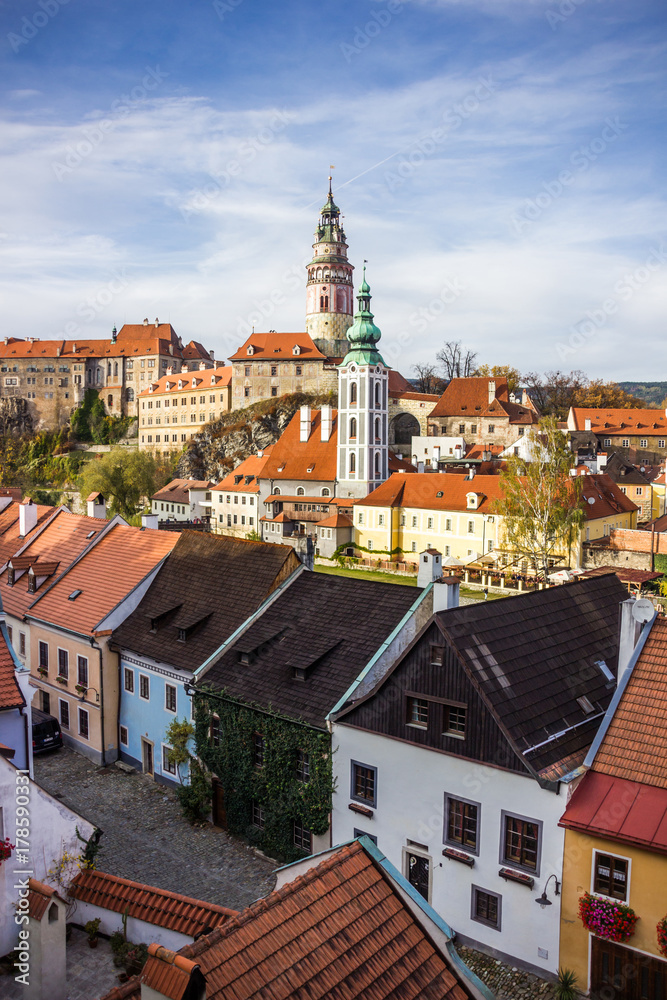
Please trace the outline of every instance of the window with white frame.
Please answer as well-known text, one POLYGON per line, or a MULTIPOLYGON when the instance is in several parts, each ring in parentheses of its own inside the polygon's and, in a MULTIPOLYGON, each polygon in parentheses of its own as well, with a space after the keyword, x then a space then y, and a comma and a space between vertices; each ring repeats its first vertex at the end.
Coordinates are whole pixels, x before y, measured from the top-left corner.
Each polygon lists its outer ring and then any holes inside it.
POLYGON ((78 731, 80 736, 84 739, 89 739, 89 715, 88 711, 82 708, 78 708, 78 731))
POLYGON ((165 686, 165 709, 170 712, 176 713, 177 707, 177 696, 176 687, 167 683, 165 686))
POLYGON ((121 745, 125 746, 129 746, 129 740, 128 729, 124 726, 119 726, 119 733, 120 741, 121 745))
POLYGON ((169 750, 169 746, 162 744, 162 765, 163 773, 174 775, 176 775, 176 765, 174 761, 170 759, 169 750))
POLYGON ((140 682, 139 690, 139 694, 142 699, 148 700, 150 695, 149 692, 150 692, 149 677, 146 675, 140 674, 139 678, 140 682))
POLYGON ((626 902, 628 898, 629 863, 628 859, 623 858, 601 852, 595 851, 593 859, 593 891, 597 893, 622 902, 626 902))
POLYGON ((134 671, 128 668, 124 668, 124 690, 130 693, 134 693, 135 688, 134 685, 134 671))
POLYGON ((79 656, 77 658, 77 681, 78 685, 87 687, 89 678, 88 667, 88 661, 87 657, 79 656))
POLYGON ((58 648, 58 677, 65 679, 67 679, 69 671, 68 668, 69 655, 67 650, 58 648))
POLYGON ((69 703, 64 700, 59 700, 59 715, 61 728, 66 729, 70 729, 69 703))

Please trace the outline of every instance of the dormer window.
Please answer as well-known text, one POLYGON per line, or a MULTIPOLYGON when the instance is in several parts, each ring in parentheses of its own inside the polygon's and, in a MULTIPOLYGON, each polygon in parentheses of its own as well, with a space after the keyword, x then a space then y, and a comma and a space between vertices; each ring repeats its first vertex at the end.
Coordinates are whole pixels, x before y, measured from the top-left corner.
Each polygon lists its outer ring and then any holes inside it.
POLYGON ((235 485, 238 485, 241 481, 243 477, 240 475, 235 475, 234 479, 235 485))
POLYGON ((295 356, 299 356, 301 353, 301 349, 299 345, 294 345, 293 349, 292 350, 292 354, 295 356))
POLYGON ((178 641, 181 642, 185 642, 187 637, 187 630, 184 628, 179 628, 178 631, 178 641))
POLYGON ((254 347, 253 349, 252 345, 249 345, 246 352, 248 356, 252 356, 254 353, 254 347))
POLYGON ((28 593, 32 594, 36 593, 37 588, 36 583, 36 579, 35 575, 30 572, 28 575, 28 593))
POLYGON ((466 495, 467 501, 467 509, 477 509, 478 505, 478 498, 477 494, 473 493, 469 493, 466 495))
POLYGON ((306 677, 306 669, 301 667, 292 667, 292 679, 299 681, 305 681, 306 677))
POLYGON ((7 580, 8 586, 13 587, 15 582, 15 572, 13 567, 8 567, 8 578, 7 580))

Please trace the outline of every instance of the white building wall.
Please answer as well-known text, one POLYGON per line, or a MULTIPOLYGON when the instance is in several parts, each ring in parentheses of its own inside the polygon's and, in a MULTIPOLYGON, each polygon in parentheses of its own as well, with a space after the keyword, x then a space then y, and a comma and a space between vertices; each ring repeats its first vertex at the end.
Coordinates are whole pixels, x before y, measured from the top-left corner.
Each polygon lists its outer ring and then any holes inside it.
POLYGON ((554 895, 554 880, 549 883, 548 896, 553 904, 543 909, 535 902, 552 872, 561 882, 563 858, 564 831, 556 825, 566 806, 567 786, 562 785, 559 794, 541 789, 534 779, 334 723, 333 730, 334 771, 337 783, 332 816, 333 845, 353 839, 356 830, 375 836, 380 850, 407 877, 406 848, 430 858, 430 903, 460 937, 492 954, 507 957, 539 972, 557 973, 559 949, 560 898, 554 895), (540 861, 533 888, 502 879, 498 869, 512 866, 501 861, 502 811, 542 823, 540 861), (479 851, 472 868, 444 856, 444 795, 479 803, 479 851), (351 761, 377 768, 377 803, 372 819, 350 810, 351 761), (472 885, 501 897, 501 927, 499 931, 471 918, 472 885))
MULTIPOLYGON (((192 943, 194 937, 128 916, 127 925, 127 939, 135 944, 142 943, 148 944, 157 943, 171 950, 177 951, 186 944, 192 943)), ((70 918, 72 922, 82 926, 90 920, 100 918, 100 933, 109 936, 116 931, 123 932, 122 914, 90 903, 77 901, 75 909, 70 918)))

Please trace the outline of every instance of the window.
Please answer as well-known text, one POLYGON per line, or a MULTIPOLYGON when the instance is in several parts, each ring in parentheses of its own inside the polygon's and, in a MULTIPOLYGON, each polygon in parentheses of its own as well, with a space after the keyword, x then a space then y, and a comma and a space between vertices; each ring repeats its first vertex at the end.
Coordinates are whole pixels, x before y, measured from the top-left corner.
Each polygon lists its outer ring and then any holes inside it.
POLYGON ((77 656, 77 681, 79 685, 87 687, 89 678, 88 667, 88 658, 81 656, 77 656))
POLYGON ((357 801, 362 802, 375 808, 377 804, 377 768, 354 761, 351 761, 351 784, 350 797, 357 801))
POLYGON ((278 393, 278 387, 276 386, 272 386, 271 389, 271 396, 273 397, 277 397, 278 393))
POLYGON ((124 668, 124 690, 130 693, 134 693, 134 671, 128 668, 124 668))
POLYGON ((469 520, 468 523, 468 529, 467 529, 469 534, 474 534, 475 530, 475 524, 474 520, 469 520))
POLYGON ((162 745, 162 767, 163 773, 176 775, 176 765, 174 761, 170 759, 169 752, 169 747, 165 745, 162 745))
POLYGON ((302 376, 303 372, 302 367, 301 365, 296 365, 295 368, 295 375, 298 376, 302 376))
POLYGON ((472 888, 471 919, 484 924, 497 930, 501 930, 501 903, 502 897, 473 885, 472 888))
POLYGON ((129 744, 128 729, 124 726, 120 726, 119 734, 120 740, 121 745, 128 746, 129 744))
POLYGON ((13 643, 13 630, 12 626, 7 625, 6 627, 10 643, 13 643))
POLYGON ((367 547, 369 551, 372 551, 373 549, 373 539, 370 539, 369 537, 367 547))
POLYGON ((299 496, 304 496, 305 494, 305 489, 302 487, 298 487, 296 491, 296 495, 299 496))
POLYGON ((359 511, 358 516, 358 524, 363 526, 364 522, 364 515, 363 511, 359 511))
POLYGON ((354 452, 352 452, 349 457, 349 473, 356 473, 356 456, 354 452))
POLYGON ((445 530, 448 531, 452 531, 452 520, 449 518, 447 518, 445 524, 445 530))
POLYGON ((418 516, 413 516, 412 519, 412 526, 413 528, 417 528, 418 524, 418 516))
POLYGON ((378 525, 382 527, 383 526, 385 525, 385 515, 381 513, 378 517, 378 525))
POLYGON ((601 894, 620 901, 626 901, 628 897, 628 861, 614 856, 595 852, 594 856, 593 887, 594 892, 601 894))
POLYGON ((175 685, 165 684, 165 710, 175 713, 177 704, 176 697, 177 694, 175 685))
POLYGON ((445 817, 444 842, 477 854, 478 850, 479 804, 465 800, 453 798, 445 795, 445 817))
POLYGON ((501 853, 501 861, 524 870, 532 874, 539 874, 540 837, 541 823, 528 819, 508 814, 503 811, 502 815, 503 829, 503 837, 501 853))
POLYGON ((304 783, 308 783, 310 776, 310 756, 307 752, 300 750, 297 751, 296 774, 297 780, 304 783))
POLYGON ((465 424, 461 424, 463 423, 459 424, 459 434, 464 434, 465 432, 465 424))
POLYGON ((659 439, 658 442, 658 447, 662 449, 666 448, 665 447, 665 439, 659 439))
POLYGON ((350 439, 357 439, 357 421, 355 417, 350 418, 349 435, 350 439))
POLYGON ((424 699, 416 697, 407 697, 407 716, 406 721, 408 725, 426 729, 428 726, 428 701, 424 699))
POLYGON ((350 386, 350 404, 357 404, 357 384, 353 382, 350 386))
POLYGON ((140 682, 139 693, 141 698, 147 700, 149 699, 149 677, 145 675, 140 674, 139 678, 140 682))
POLYGON ((58 650, 58 676, 65 679, 68 679, 68 651, 60 648, 58 650))
POLYGON ((641 486, 637 486, 639 487, 636 487, 636 496, 642 496, 643 494, 643 489, 641 486))
POLYGON ((216 716, 212 716, 210 724, 210 732, 209 741, 211 746, 215 748, 220 747, 220 719, 216 716))
POLYGON ((629 447, 629 439, 622 439, 621 444, 622 447, 627 448, 629 447))
POLYGON ((363 836, 368 838, 371 842, 377 846, 377 836, 367 833, 359 829, 355 828, 353 834, 354 838, 362 837, 363 836))
POLYGON ((647 448, 648 443, 647 439, 640 439, 640 447, 643 448, 647 448))
POLYGON ((265 829, 265 812, 264 807, 254 800, 252 802, 252 825, 261 830, 265 829))
POLYGON ((611 445, 611 439, 609 438, 604 438, 603 443, 604 446, 606 447, 610 447, 611 445))
POLYGON ((49 648, 47 642, 39 641, 39 668, 44 670, 48 670, 49 660, 49 648))
POLYGON ((79 734, 82 738, 87 739, 89 738, 89 715, 87 710, 79 708, 78 713, 79 734))
POLYGON ((433 528, 434 523, 434 519, 430 516, 427 520, 427 530, 432 530, 433 528))
POLYGON ((65 729, 69 729, 69 703, 63 700, 59 700, 59 714, 61 727, 65 729))
POLYGON ((413 553, 417 551, 417 546, 416 541, 412 541, 411 546, 411 552, 413 552, 413 553))
POLYGON ((293 823, 293 845, 309 853, 312 853, 312 834, 303 824, 301 820, 295 820, 293 823))
POLYGON ((443 734, 461 738, 465 737, 466 721, 466 707, 460 705, 448 704, 444 706, 444 721, 443 734))
POLYGON ((487 542, 487 550, 489 553, 494 551, 494 541, 489 539, 487 542))
POLYGON ((19 632, 19 651, 20 655, 25 656, 26 654, 26 634, 23 632, 19 632))
POLYGON ((253 763, 255 767, 259 769, 263 768, 265 761, 265 749, 266 751, 265 739, 263 735, 259 733, 255 733, 253 736, 253 763))
POLYGON ((442 645, 432 645, 430 647, 430 665, 443 666, 444 654, 445 647, 442 645))

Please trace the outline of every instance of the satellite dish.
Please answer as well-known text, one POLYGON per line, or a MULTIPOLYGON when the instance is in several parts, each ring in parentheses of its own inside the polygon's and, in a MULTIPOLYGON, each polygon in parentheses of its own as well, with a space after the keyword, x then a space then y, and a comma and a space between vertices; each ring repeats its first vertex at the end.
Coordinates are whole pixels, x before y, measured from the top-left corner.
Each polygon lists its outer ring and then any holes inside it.
POLYGON ((590 505, 594 505, 595 503, 595 498, 593 497, 589 497, 587 500, 588 504, 590 505))
POLYGON ((632 608, 632 614, 634 619, 639 622, 644 623, 649 621, 652 619, 655 612, 655 608, 650 600, 643 598, 645 599, 638 599, 634 604, 632 608))

